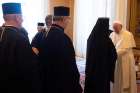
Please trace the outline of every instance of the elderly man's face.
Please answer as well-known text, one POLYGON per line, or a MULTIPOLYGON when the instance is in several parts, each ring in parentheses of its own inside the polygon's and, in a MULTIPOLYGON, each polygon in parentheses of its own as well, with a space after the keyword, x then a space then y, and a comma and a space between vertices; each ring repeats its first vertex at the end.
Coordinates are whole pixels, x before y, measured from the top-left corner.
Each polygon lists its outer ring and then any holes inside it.
POLYGON ((117 23, 114 23, 113 26, 114 31, 119 34, 122 29, 122 25, 117 23))

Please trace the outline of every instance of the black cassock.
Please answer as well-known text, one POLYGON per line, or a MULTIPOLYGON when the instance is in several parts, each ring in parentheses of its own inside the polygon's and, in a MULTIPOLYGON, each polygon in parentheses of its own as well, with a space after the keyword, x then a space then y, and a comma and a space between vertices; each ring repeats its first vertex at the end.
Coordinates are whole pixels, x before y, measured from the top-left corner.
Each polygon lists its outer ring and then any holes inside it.
MULTIPOLYGON (((82 93, 82 89, 79 83, 79 80, 80 76, 77 67, 75 58, 75 54, 74 50, 73 45, 69 37, 65 34, 64 35, 64 30, 62 27, 53 24, 46 38, 43 39, 41 43, 41 48, 39 48, 40 54, 39 52, 39 56, 41 64, 42 73, 43 81, 44 93, 82 93)), ((43 33, 42 35, 41 32, 39 37, 42 37, 43 33)))
POLYGON ((20 30, 23 37, 29 41, 28 34, 28 33, 24 27, 23 26, 20 30))
POLYGON ((86 65, 86 69, 85 74, 86 72, 85 87, 85 93, 110 93, 110 81, 114 81, 114 74, 115 64, 117 56, 115 48, 111 40, 108 35, 109 25, 109 19, 107 18, 99 18, 93 30, 88 39, 87 44, 87 54, 86 65))
POLYGON ((4 26, 0 28, 0 93, 40 93, 41 91, 41 85, 38 67, 38 64, 36 60, 34 60, 35 58, 28 40, 19 29, 11 26, 4 26))
POLYGON ((46 37, 46 33, 48 33, 44 30, 45 31, 38 32, 34 37, 32 40, 31 44, 33 48, 34 47, 37 48, 39 51, 41 47, 41 43, 44 37, 45 39, 46 37))

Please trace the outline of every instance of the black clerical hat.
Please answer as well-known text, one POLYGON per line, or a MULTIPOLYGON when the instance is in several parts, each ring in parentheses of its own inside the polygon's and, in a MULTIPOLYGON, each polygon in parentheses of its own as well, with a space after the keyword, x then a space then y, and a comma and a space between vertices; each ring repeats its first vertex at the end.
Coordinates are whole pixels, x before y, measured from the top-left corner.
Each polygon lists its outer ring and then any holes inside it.
POLYGON ((3 13, 4 15, 9 14, 21 14, 21 4, 19 3, 3 3, 2 6, 3 13))
POLYGON ((44 26, 44 23, 39 23, 36 25, 40 26, 44 26))
POLYGON ((68 7, 60 6, 56 6, 58 7, 54 7, 54 16, 69 16, 70 14, 70 8, 68 7))

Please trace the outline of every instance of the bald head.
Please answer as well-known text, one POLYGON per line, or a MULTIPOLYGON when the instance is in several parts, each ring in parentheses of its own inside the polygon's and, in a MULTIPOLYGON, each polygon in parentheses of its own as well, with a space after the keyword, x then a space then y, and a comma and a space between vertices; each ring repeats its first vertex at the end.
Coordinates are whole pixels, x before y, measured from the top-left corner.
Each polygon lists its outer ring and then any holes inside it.
POLYGON ((118 34, 119 34, 122 29, 122 23, 119 21, 114 21, 113 26, 114 31, 118 34))

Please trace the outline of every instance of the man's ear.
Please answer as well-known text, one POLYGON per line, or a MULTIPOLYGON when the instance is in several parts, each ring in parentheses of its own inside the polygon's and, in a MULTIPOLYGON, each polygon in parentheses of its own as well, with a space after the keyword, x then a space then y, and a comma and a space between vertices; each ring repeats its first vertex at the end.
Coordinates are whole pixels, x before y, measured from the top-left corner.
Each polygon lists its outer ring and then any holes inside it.
POLYGON ((16 14, 14 19, 17 21, 19 20, 19 16, 17 15, 16 14))
POLYGON ((20 15, 16 15, 16 21, 21 21, 22 20, 23 22, 22 16, 20 15))

